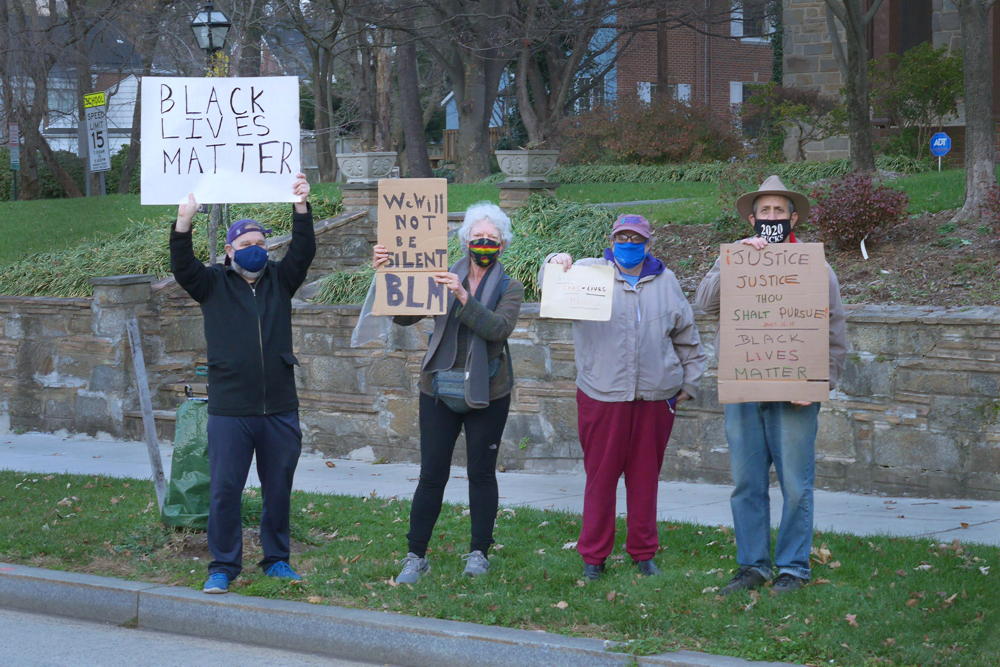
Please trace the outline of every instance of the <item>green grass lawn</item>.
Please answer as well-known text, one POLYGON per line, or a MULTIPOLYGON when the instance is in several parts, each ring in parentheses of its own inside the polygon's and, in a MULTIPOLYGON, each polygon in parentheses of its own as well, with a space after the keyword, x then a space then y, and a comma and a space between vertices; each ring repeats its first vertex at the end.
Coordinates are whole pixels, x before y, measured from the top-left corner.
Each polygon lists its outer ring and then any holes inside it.
MULTIPOLYGON (((635 654, 689 648, 751 659, 844 665, 994 665, 1000 650, 1000 603, 995 578, 1000 575, 1000 550, 992 547, 891 538, 817 533, 812 585, 781 598, 766 590, 723 598, 716 594, 734 568, 734 539, 729 528, 661 522, 662 551, 656 558, 664 574, 650 579, 639 578, 628 559, 612 558, 605 578, 589 584, 580 579, 581 561, 568 544, 578 538, 579 515, 528 509, 502 509, 497 520, 496 546, 489 575, 475 580, 463 577, 461 556, 468 547, 469 521, 465 506, 445 504, 428 553, 433 571, 415 587, 393 583, 405 550, 409 502, 377 497, 358 498, 294 492, 292 510, 293 564, 306 578, 300 585, 264 578, 251 564, 261 557, 256 540, 249 540, 244 556, 248 570, 232 585, 235 593, 547 631, 625 642, 635 654)), ((203 533, 166 529, 159 523, 151 484, 145 481, 1 471, 0 476, 0 561, 195 587, 202 585, 208 556, 203 533)), ((260 493, 251 489, 245 497, 244 514, 248 526, 259 520, 260 493)), ((618 555, 625 526, 620 522, 618 555)))

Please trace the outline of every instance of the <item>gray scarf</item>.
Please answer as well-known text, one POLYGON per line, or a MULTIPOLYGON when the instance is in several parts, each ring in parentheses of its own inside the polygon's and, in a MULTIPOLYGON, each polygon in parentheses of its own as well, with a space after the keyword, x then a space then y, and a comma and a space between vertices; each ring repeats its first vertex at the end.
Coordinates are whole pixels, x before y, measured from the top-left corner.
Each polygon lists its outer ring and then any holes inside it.
MULTIPOLYGON (((449 293, 447 314, 435 317, 435 324, 421 368, 426 371, 446 370, 452 368, 455 362, 457 339, 460 323, 451 313, 456 300, 453 294, 449 293)), ((489 403, 489 373, 486 341, 470 330, 468 349, 468 356, 465 362, 465 397, 467 405, 477 409, 486 407, 489 403)), ((483 297, 481 301, 489 310, 494 310, 501 296, 499 292, 504 270, 502 265, 498 260, 486 276, 482 292, 483 297)), ((468 276, 470 259, 466 256, 457 261, 449 270, 459 277, 460 282, 464 282, 468 276)), ((475 297, 470 293, 470 299, 475 297)))

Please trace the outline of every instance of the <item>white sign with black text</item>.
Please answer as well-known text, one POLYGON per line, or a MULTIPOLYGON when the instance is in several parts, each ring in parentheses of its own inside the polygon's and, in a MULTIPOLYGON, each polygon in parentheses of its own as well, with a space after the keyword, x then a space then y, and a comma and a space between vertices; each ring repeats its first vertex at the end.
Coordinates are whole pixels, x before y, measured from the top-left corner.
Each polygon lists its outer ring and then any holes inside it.
POLYGON ((244 77, 222 78, 144 77, 142 81, 142 164, 141 198, 143 204, 177 204, 192 192, 200 203, 295 202, 291 186, 300 170, 299 86, 298 77, 244 77))

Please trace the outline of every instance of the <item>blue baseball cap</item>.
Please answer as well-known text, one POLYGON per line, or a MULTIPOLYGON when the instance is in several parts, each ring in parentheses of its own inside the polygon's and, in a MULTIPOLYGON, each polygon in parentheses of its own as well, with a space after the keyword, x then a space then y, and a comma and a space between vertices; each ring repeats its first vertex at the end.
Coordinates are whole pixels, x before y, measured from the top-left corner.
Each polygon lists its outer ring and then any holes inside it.
POLYGON ((241 219, 231 224, 226 235, 226 244, 231 245, 240 236, 249 232, 259 232, 266 236, 272 234, 273 230, 265 227, 260 223, 251 219, 241 219))

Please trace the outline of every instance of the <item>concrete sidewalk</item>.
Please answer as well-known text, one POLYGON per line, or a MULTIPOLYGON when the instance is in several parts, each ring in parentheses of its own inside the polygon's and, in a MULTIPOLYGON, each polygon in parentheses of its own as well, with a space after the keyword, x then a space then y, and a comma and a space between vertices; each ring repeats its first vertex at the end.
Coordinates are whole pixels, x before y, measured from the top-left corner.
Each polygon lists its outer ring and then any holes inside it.
MULTIPOLYGON (((944 542, 956 540, 1000 546, 1000 502, 954 499, 894 498, 819 490, 815 494, 815 524, 817 529, 862 535, 877 534, 911 537, 925 537, 944 542)), ((149 480, 151 476, 145 443, 35 433, 19 434, 0 434, 0 468, 38 473, 100 474, 149 480)), ((329 459, 315 453, 303 453, 296 473, 295 488, 306 491, 350 495, 410 498, 415 489, 420 468, 415 464, 377 464, 355 460, 329 459)), ((499 472, 500 504, 582 512, 584 479, 582 471, 565 473, 499 472)), ((716 525, 731 525, 729 486, 679 482, 659 482, 658 519, 716 525)), ((452 479, 446 490, 445 501, 467 504, 468 490, 464 468, 452 468, 452 479)), ((772 518, 777 526, 781 507, 780 491, 772 489, 772 518)), ((161 455, 169 478, 171 447, 162 446, 161 455)), ((619 483, 618 511, 625 512, 624 485, 619 483)), ((258 485, 253 468, 249 484, 258 485)))

